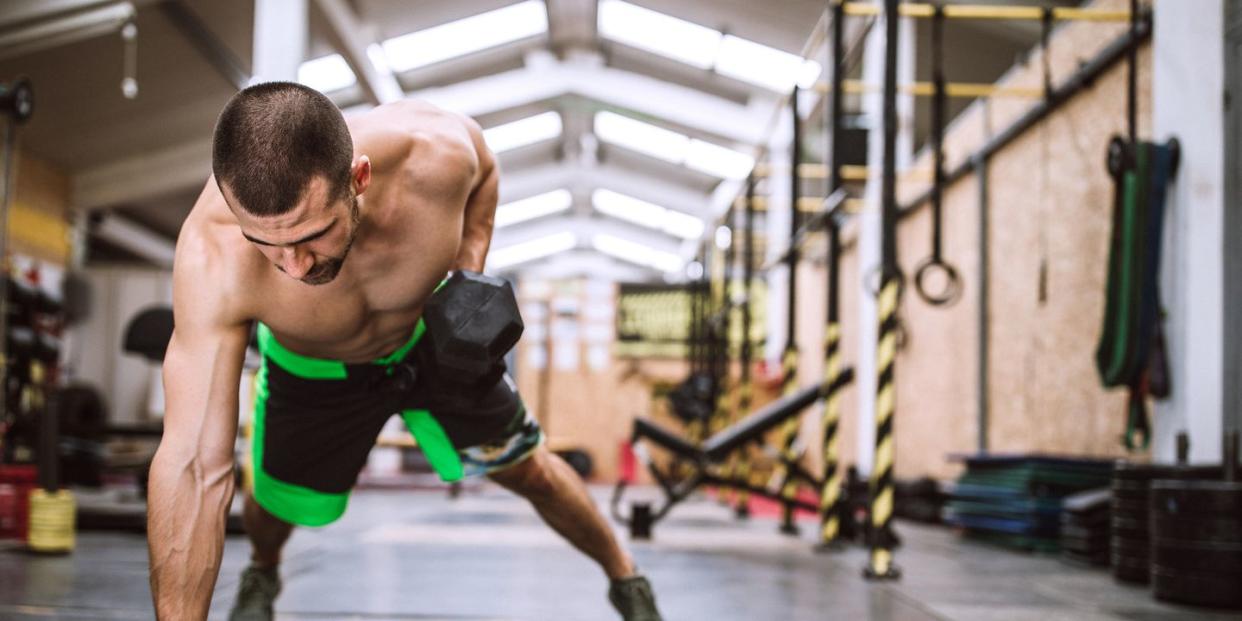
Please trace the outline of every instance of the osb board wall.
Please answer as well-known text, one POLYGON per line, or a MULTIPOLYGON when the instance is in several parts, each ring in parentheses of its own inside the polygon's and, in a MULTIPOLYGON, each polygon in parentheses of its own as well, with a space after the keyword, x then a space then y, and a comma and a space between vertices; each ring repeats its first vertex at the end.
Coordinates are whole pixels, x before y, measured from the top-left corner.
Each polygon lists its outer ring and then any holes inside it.
POLYGON ((69 224, 70 186, 66 176, 49 163, 19 152, 17 159, 15 189, 9 215, 9 252, 22 254, 59 265, 66 265, 70 255, 69 224))
MULTIPOLYGON (((800 266, 798 280, 797 338, 799 345, 799 386, 809 386, 824 380, 824 341, 827 312, 827 301, 825 293, 827 274, 825 242, 821 236, 808 242, 807 260, 800 266)), ((858 343, 858 332, 850 327, 858 325, 858 290, 849 284, 858 281, 857 256, 853 252, 842 255, 839 267, 839 278, 843 286, 840 293, 839 308, 842 330, 840 347, 842 369, 856 366, 856 354, 858 343)), ((851 464, 857 460, 858 404, 856 384, 851 383, 839 395, 840 411, 837 439, 838 457, 840 463, 851 464)), ((800 433, 806 447, 804 460, 814 473, 823 469, 823 408, 817 404, 807 410, 801 421, 800 433)))
MULTIPOLYGON (((995 452, 1044 452, 1073 455, 1122 456, 1118 438, 1124 424, 1125 395, 1100 388, 1092 360, 1102 312, 1110 221, 1111 184, 1103 165, 1108 138, 1125 130, 1125 64, 1119 64, 1043 122, 993 157, 990 163, 990 283, 989 448, 995 452), (1045 271, 1045 298, 1039 299, 1041 262, 1045 271)), ((947 189, 944 204, 944 255, 962 275, 965 288, 962 299, 951 308, 931 307, 909 291, 900 309, 910 339, 897 358, 896 472, 901 477, 957 475, 958 467, 945 459, 948 454, 974 451, 977 442, 978 184, 971 174, 947 189)), ((982 144, 988 127, 997 132, 1032 105, 1029 101, 999 100, 973 107, 954 122, 946 141, 950 169, 982 144)), ((1055 30, 1049 59, 1056 83, 1125 32, 1123 24, 1067 23, 1055 30)), ((822 270, 815 277, 799 279, 801 297, 798 339, 802 347, 803 384, 819 376, 822 362, 806 349, 819 349, 823 331, 822 270)), ((899 261, 909 276, 930 252, 930 212, 925 207, 904 220, 899 227, 899 261)), ((858 259, 851 246, 842 262, 845 363, 853 363, 857 351, 858 259)), ((842 462, 853 463, 857 446, 857 394, 853 387, 843 395, 842 462)), ((1150 48, 1139 52, 1139 133, 1147 136, 1150 126, 1150 48)), ((1038 86, 1043 81, 1039 51, 1004 79, 1010 85, 1038 86)), ((804 439, 820 442, 819 413, 804 420, 804 439)), ((906 199, 924 192, 926 184, 907 179, 898 190, 906 199)), ((1095 2, 1099 8, 1126 8, 1124 0, 1095 2)), ((819 450, 808 451, 808 464, 820 468, 819 450)), ((925 153, 915 168, 930 166, 925 153)))

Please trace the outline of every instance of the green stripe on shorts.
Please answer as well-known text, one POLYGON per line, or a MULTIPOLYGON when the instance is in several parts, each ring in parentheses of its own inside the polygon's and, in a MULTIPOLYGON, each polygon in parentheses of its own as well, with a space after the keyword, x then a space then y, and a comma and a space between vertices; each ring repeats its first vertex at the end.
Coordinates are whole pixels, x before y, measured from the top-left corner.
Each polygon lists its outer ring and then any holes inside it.
MULTIPOLYGON (((289 523, 305 526, 323 526, 336 520, 344 513, 349 497, 348 493, 330 494, 283 482, 267 474, 263 467, 263 452, 265 433, 266 404, 269 396, 268 385, 268 361, 264 358, 259 371, 256 386, 252 448, 254 482, 252 494, 257 503, 273 515, 289 523)), ((262 346, 264 326, 260 325, 260 341, 262 346)), ((269 341, 275 343, 268 330, 269 341)))

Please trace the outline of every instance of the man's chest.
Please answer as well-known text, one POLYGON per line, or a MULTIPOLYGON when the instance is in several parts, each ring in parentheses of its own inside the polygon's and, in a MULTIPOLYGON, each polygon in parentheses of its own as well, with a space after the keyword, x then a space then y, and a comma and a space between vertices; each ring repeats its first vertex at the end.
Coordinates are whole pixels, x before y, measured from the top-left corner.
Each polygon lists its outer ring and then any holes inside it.
POLYGON ((407 332, 438 284, 452 267, 460 241, 460 221, 454 226, 448 219, 427 216, 415 221, 385 222, 381 230, 373 230, 347 255, 341 273, 334 282, 318 286, 305 285, 278 273, 272 274, 272 287, 262 298, 260 320, 267 324, 279 335, 326 345, 339 344, 348 351, 374 341, 386 341, 395 337, 394 332, 407 332))

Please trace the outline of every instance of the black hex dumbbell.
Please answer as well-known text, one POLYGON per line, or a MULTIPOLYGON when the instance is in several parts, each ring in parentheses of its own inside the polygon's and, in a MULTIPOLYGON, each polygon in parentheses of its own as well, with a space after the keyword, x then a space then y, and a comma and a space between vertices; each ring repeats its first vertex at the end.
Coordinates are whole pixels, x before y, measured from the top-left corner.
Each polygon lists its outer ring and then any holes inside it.
POLYGON ((425 351, 433 368, 428 370, 437 378, 457 384, 473 385, 488 381, 495 382, 504 371, 503 357, 516 344, 524 329, 514 291, 509 283, 501 279, 469 271, 457 271, 431 297, 423 313, 427 329, 425 337, 428 341, 425 351))

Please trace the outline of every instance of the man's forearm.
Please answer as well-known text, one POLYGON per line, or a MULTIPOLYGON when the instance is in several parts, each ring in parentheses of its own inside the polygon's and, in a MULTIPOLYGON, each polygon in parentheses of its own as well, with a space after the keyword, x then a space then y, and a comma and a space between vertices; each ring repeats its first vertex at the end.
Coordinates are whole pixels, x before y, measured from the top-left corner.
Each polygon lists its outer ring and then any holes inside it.
POLYGON ((483 273, 485 260, 490 239, 479 240, 467 237, 462 240, 454 265, 454 271, 466 270, 483 273))
POLYGON ((206 619, 221 561, 225 524, 234 489, 232 464, 205 465, 201 460, 161 449, 152 462, 148 498, 148 530, 151 588, 158 620, 162 621, 206 619))

